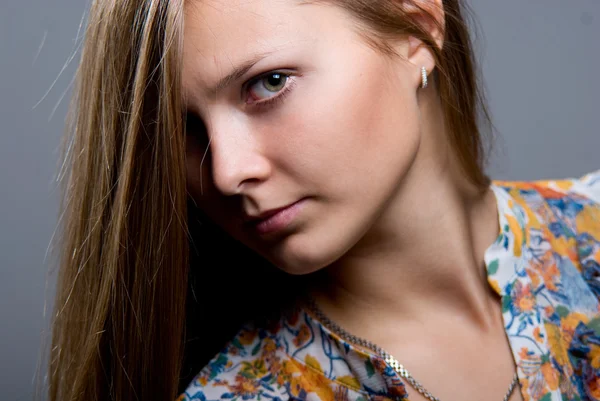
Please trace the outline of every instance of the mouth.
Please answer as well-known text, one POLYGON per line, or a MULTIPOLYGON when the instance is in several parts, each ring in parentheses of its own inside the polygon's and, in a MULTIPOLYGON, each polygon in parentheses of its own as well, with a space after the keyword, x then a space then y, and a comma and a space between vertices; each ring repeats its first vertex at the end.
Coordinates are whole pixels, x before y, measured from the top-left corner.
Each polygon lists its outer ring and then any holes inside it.
POLYGON ((263 236, 276 233, 282 231, 287 227, 292 224, 300 212, 304 204, 304 198, 296 202, 280 208, 268 210, 256 216, 247 216, 245 224, 250 230, 259 235, 263 236))

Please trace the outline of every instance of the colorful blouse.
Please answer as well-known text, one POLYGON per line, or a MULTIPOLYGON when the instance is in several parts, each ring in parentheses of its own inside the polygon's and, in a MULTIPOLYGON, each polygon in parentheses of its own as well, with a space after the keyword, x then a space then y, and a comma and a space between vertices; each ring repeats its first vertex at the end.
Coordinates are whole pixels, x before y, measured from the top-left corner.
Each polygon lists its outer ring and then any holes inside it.
MULTIPOLYGON (((493 182, 492 187, 497 199, 501 232, 495 242, 486 250, 485 259, 489 285, 500 295, 506 332, 514 356, 522 395, 525 401, 551 401, 600 400, 600 170, 582 178, 558 181, 516 182, 493 182)), ((311 400, 322 401, 345 400, 361 401, 408 400, 405 384, 395 371, 379 356, 345 342, 305 311, 298 310, 269 327, 256 327, 248 325, 199 373, 179 399, 207 401, 226 399, 235 401, 248 400, 311 400)))

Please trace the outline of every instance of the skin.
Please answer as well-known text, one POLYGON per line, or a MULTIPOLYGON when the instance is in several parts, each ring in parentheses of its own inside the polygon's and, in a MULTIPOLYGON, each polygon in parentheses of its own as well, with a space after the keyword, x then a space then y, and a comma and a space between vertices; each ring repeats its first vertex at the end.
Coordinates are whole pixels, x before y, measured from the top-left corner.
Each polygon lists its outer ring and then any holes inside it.
MULTIPOLYGON (((188 3, 186 11, 183 82, 187 109, 205 124, 205 133, 197 129, 186 136, 189 192, 205 213, 225 230, 289 274, 317 273, 312 294, 326 313, 348 331, 373 341, 396 356, 425 386, 441 399, 502 399, 514 372, 514 364, 503 328, 499 303, 487 284, 484 262, 485 249, 495 241, 499 231, 495 197, 490 190, 482 194, 464 177, 447 143, 441 106, 434 85, 420 89, 422 65, 430 72, 436 67, 431 52, 415 38, 398 39, 393 45, 400 57, 387 57, 370 47, 357 33, 355 21, 341 9, 325 5, 303 5, 291 0, 207 0, 188 3), (248 229, 242 218, 301 201, 299 211, 288 227, 274 234, 260 235, 248 229), (258 55, 264 56, 246 73, 215 92, 210 89, 233 68, 258 55), (272 107, 260 107, 258 103, 280 96, 272 107), (289 75, 288 80, 266 75, 275 72, 289 75)), ((441 34, 432 27, 431 32, 442 47, 441 34)), ((411 399, 421 399, 410 389, 411 399)), ((521 399, 517 391, 510 400, 521 399)))

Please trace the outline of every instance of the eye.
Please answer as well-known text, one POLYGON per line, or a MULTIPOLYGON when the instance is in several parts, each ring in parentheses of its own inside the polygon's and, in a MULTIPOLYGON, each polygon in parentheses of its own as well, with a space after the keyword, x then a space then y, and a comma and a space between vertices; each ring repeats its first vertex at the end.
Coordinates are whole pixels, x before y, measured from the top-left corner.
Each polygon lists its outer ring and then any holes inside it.
POLYGON ((250 103, 261 103, 261 102, 275 97, 284 91, 288 82, 291 79, 289 75, 279 72, 272 72, 258 78, 249 84, 248 91, 250 99, 250 103))

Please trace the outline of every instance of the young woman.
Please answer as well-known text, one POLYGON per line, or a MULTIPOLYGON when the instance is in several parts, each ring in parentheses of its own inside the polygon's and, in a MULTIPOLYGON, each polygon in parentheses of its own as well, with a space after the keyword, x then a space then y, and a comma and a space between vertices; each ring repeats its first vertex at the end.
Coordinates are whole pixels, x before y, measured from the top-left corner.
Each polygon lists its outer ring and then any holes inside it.
POLYGON ((65 193, 61 266, 50 365, 50 399, 57 400, 232 400, 600 400, 600 281, 600 171, 580 178, 540 182, 490 182, 484 171, 484 132, 487 122, 461 0, 104 0, 92 4, 65 149, 65 193))

